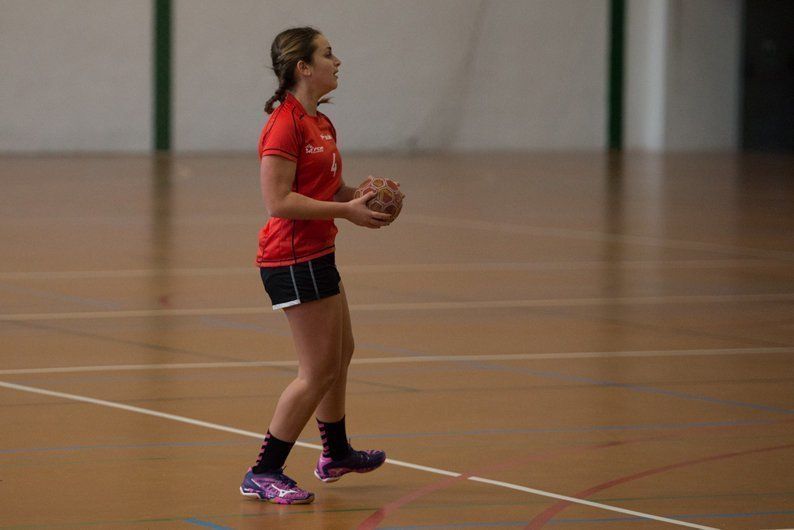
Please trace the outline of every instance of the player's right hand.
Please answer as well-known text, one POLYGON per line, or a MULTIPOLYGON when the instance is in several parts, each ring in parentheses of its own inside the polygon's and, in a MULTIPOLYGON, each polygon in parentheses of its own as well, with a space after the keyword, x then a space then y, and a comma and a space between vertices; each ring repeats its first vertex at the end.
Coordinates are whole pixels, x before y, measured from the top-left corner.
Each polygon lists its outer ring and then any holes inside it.
POLYGON ((367 202, 377 194, 370 192, 357 199, 354 199, 348 202, 348 210, 346 218, 351 222, 357 225, 375 229, 389 225, 392 219, 392 215, 373 211, 367 207, 367 202))

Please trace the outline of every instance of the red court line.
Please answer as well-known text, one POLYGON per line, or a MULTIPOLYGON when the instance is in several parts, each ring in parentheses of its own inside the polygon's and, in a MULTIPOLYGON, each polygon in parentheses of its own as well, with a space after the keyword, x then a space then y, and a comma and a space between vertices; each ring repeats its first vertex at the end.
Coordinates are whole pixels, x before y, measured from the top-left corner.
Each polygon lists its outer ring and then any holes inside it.
MULTIPOLYGON (((721 460, 741 456, 790 448, 794 448, 794 444, 781 445, 743 451, 719 454, 676 463, 643 471, 622 477, 616 478, 571 495, 571 497, 585 499, 593 494, 615 486, 671 470, 690 466, 711 461, 721 460)), ((530 521, 524 530, 539 530, 550 520, 559 513, 574 503, 570 501, 559 501, 542 512, 530 521)))
MULTIPOLYGON (((519 459, 516 459, 482 468, 462 474, 458 477, 449 478, 426 485, 382 506, 358 525, 355 530, 373 530, 388 516, 392 514, 403 506, 412 502, 435 491, 448 488, 472 476, 479 475, 480 471, 491 472, 507 468, 530 461, 540 461, 562 455, 642 442, 660 440, 695 431, 722 430, 749 427, 758 427, 758 424, 742 425, 704 426, 687 428, 675 431, 669 431, 661 435, 638 438, 622 441, 605 442, 552 451, 519 459)), ((765 426, 783 423, 792 423, 794 419, 782 419, 760 425, 765 426)))
POLYGON ((374 529, 389 515, 405 504, 409 503, 418 498, 438 490, 446 488, 461 480, 468 478, 470 474, 464 474, 458 477, 452 477, 435 482, 413 491, 404 496, 384 505, 359 524, 356 528, 358 530, 370 530, 374 529))
POLYGON ((567 454, 575 453, 632 443, 639 440, 617 441, 604 442, 551 451, 541 454, 532 455, 518 459, 514 459, 479 469, 468 473, 464 473, 457 477, 451 477, 426 485, 382 506, 363 521, 355 528, 358 530, 373 530, 388 516, 403 506, 419 498, 438 490, 444 489, 478 474, 479 471, 495 471, 512 468, 517 465, 532 461, 541 461, 567 454))

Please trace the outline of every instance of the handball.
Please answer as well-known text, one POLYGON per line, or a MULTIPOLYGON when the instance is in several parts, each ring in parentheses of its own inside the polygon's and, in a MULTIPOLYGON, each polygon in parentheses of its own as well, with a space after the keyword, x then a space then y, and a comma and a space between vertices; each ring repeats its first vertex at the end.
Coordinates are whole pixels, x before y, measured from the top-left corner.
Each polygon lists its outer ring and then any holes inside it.
POLYGON ((387 178, 370 176, 362 183, 358 187, 354 193, 354 198, 359 198, 370 192, 377 194, 371 199, 367 203, 368 208, 375 211, 392 215, 392 220, 396 218, 402 209, 402 203, 403 195, 397 183, 387 178))

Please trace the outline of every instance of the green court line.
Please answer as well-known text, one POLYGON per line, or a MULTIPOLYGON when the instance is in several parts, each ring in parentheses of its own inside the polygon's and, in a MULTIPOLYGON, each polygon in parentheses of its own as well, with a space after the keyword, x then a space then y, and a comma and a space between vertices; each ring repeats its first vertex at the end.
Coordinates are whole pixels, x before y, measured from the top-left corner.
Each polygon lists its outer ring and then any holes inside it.
POLYGON ((621 150, 623 141, 623 95, 624 65, 625 15, 626 11, 625 0, 610 0, 609 63, 608 114, 608 136, 609 150, 621 150))
POLYGON ((154 78, 153 96, 154 102, 154 146, 156 150, 165 151, 170 150, 171 138, 171 22, 172 0, 153 0, 154 22, 154 37, 153 48, 154 78))

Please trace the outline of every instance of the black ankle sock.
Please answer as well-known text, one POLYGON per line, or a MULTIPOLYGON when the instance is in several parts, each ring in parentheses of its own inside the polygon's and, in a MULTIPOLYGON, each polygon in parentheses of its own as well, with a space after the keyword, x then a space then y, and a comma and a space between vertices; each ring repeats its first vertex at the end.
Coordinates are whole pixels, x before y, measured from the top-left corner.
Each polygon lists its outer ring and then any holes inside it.
POLYGON ((345 425, 345 416, 337 422, 323 422, 317 418, 318 427, 320 431, 323 447, 323 456, 332 458, 334 460, 338 460, 346 457, 349 451, 349 447, 345 425))
POLYGON ((287 442, 279 439, 272 435, 268 430, 263 442, 261 450, 256 465, 251 469, 256 474, 276 471, 283 468, 286 459, 295 442, 287 442))

